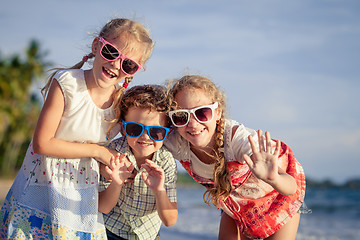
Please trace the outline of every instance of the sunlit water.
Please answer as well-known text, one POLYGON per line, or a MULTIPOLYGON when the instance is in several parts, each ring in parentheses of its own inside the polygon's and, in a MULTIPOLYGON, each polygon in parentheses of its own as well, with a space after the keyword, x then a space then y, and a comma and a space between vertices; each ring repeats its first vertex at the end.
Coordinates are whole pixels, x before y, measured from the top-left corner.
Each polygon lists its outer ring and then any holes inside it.
MULTIPOLYGON (((310 214, 302 214, 300 224, 297 236, 297 240, 356 240, 360 239, 360 190, 320 189, 309 189, 308 187, 305 200, 308 206, 313 212, 310 214)), ((161 227, 161 239, 170 240, 216 240, 217 238, 220 216, 220 211, 214 207, 210 207, 203 202, 202 197, 204 190, 203 188, 188 188, 178 187, 178 204, 179 214, 177 224, 171 227, 161 227)))

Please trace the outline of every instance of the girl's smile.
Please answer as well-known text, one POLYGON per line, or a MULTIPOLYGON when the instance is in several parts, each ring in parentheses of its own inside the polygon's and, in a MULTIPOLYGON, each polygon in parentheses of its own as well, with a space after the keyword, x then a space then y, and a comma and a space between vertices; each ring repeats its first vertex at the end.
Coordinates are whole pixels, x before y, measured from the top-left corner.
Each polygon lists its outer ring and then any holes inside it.
POLYGON ((104 75, 108 77, 109 78, 116 78, 119 76, 111 70, 105 67, 103 67, 103 71, 104 75))

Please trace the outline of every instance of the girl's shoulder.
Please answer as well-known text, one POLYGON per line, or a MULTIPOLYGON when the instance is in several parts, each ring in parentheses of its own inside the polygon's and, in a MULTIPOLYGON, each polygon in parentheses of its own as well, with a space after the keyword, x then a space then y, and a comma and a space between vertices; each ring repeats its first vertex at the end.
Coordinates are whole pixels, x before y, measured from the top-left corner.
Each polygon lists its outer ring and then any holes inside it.
POLYGON ((225 141, 229 141, 230 142, 240 138, 241 139, 247 138, 250 134, 251 135, 256 138, 257 138, 257 132, 253 129, 246 127, 241 123, 238 122, 234 120, 228 119, 226 119, 225 122, 224 133, 224 137, 225 141))
POLYGON ((241 160, 243 154, 252 155, 251 147, 248 140, 248 136, 251 135, 256 143, 257 141, 257 134, 255 130, 246 127, 242 124, 234 120, 229 119, 225 121, 224 137, 225 157, 228 161, 232 161, 241 160))
POLYGON ((164 142, 164 146, 171 152, 174 157, 175 158, 179 160, 183 160, 185 156, 188 156, 190 149, 189 143, 181 137, 179 133, 175 130, 170 132, 164 142))
POLYGON ((71 96, 75 92, 82 92, 86 93, 86 88, 87 90, 84 74, 84 70, 80 69, 64 69, 66 70, 61 70, 57 71, 53 78, 54 79, 59 83, 61 89, 65 96, 70 94, 71 96))
POLYGON ((66 83, 68 82, 70 83, 77 82, 73 79, 78 80, 76 79, 85 80, 84 75, 84 70, 80 69, 65 69, 61 70, 58 70, 55 74, 53 78, 57 80, 60 83, 66 83))

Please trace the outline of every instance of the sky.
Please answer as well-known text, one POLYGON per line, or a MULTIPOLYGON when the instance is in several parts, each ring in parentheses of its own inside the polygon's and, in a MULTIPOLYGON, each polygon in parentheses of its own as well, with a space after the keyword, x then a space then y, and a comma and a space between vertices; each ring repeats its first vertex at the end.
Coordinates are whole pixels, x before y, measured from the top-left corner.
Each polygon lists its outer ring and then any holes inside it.
POLYGON ((303 166, 307 177, 317 180, 329 179, 339 183, 354 178, 360 178, 360 47, 360 1, 356 0, 225 0, 211 0, 141 1, 49 0, 16 0, 8 1, 0 0, 0 54, 1 58, 23 53, 32 38, 40 42, 42 51, 46 52, 45 60, 53 63, 53 67, 69 67, 81 60, 84 55, 90 52, 90 47, 93 37, 109 19, 117 17, 123 17, 138 21, 148 29, 155 42, 153 53, 145 66, 147 70, 136 75, 130 86, 147 83, 162 84, 167 80, 179 78, 186 74, 198 74, 211 78, 227 95, 227 116, 253 129, 268 130, 273 138, 282 140, 291 147, 297 159, 303 166))

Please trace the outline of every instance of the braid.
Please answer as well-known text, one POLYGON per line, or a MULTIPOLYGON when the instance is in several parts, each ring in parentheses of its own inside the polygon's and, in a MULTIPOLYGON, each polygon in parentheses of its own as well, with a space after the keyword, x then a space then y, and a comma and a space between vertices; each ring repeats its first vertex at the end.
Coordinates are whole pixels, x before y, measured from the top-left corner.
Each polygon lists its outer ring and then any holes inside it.
POLYGON ((50 75, 46 84, 41 90, 41 93, 45 101, 45 98, 48 92, 53 78, 58 71, 68 69, 81 69, 83 66, 86 61, 87 63, 87 60, 92 58, 95 57, 93 53, 91 53, 89 54, 84 56, 82 60, 73 66, 69 68, 54 68, 49 70, 49 71, 53 71, 50 75))
POLYGON ((214 168, 214 187, 207 190, 204 194, 203 198, 206 203, 210 205, 210 201, 216 206, 218 206, 220 201, 226 200, 226 198, 230 195, 232 188, 231 180, 229 178, 229 173, 226 162, 224 154, 224 138, 223 140, 224 132, 224 126, 225 122, 224 115, 222 115, 218 123, 216 128, 214 156, 213 158, 216 160, 214 168))
POLYGON ((109 122, 111 123, 109 129, 108 127, 107 134, 108 138, 110 138, 110 134, 112 129, 117 125, 118 121, 118 119, 120 119, 121 110, 120 107, 122 97, 126 89, 126 87, 125 86, 129 84, 132 81, 133 77, 134 76, 129 76, 125 77, 123 86, 118 89, 118 90, 114 92, 113 99, 113 103, 115 115, 115 118, 111 121, 109 122))

